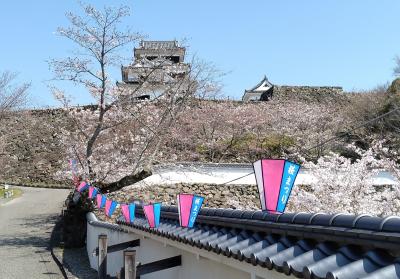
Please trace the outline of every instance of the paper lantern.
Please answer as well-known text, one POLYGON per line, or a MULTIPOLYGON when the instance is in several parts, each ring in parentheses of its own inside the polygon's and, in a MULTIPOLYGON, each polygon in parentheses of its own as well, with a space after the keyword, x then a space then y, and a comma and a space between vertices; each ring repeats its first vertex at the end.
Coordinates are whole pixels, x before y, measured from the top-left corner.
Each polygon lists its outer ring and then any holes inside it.
POLYGON ((153 204, 143 205, 143 210, 144 212, 150 228, 156 228, 159 226, 161 210, 161 203, 155 203, 153 204))
POLYGON ((262 210, 266 210, 272 212, 283 213, 291 193, 291 191, 298 173, 300 169, 300 165, 283 159, 263 159, 255 162, 253 164, 254 171, 260 197, 261 205, 262 210))
POLYGON ((98 192, 98 189, 92 186, 89 186, 89 197, 90 199, 94 199, 96 196, 98 192))
POLYGON ((135 204, 133 203, 129 204, 121 204, 121 210, 126 222, 129 223, 133 223, 135 216, 135 204))
POLYGON ((109 217, 111 217, 115 210, 118 204, 117 202, 112 200, 106 199, 105 206, 105 214, 109 217))
POLYGON ((178 203, 179 221, 181 226, 183 227, 187 227, 192 228, 203 203, 204 199, 203 197, 190 194, 179 194, 177 198, 178 203))
POLYGON ((85 190, 87 190, 89 188, 89 184, 85 182, 82 182, 78 185, 77 190, 77 191, 82 192, 85 190))
POLYGON ((97 206, 99 209, 104 207, 106 202, 106 196, 101 194, 97 194, 96 198, 97 204, 97 206))

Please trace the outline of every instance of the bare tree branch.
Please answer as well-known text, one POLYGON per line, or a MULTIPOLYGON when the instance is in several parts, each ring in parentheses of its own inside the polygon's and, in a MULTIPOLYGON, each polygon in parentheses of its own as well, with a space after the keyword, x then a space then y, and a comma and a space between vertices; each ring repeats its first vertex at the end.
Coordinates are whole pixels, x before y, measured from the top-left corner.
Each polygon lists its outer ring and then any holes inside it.
POLYGON ((22 107, 26 104, 28 91, 30 87, 30 83, 25 83, 16 85, 15 81, 17 74, 9 72, 10 71, 6 71, 0 74, 0 119, 10 112, 14 110, 18 109, 22 107))

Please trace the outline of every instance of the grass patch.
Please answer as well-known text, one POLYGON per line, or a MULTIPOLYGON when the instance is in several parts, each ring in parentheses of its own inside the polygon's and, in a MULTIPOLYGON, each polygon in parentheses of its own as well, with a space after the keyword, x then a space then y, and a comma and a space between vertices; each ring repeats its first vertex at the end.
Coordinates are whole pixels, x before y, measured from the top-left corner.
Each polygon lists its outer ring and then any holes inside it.
POLYGON ((12 198, 17 198, 21 196, 22 194, 22 190, 17 188, 12 188, 14 187, 7 189, 9 190, 5 190, 4 187, 1 187, 0 190, 0 198, 4 198, 4 192, 7 191, 13 190, 13 194, 14 193, 12 197, 10 198, 14 199, 12 198))
POLYGON ((13 188, 14 193, 13 198, 16 198, 21 196, 23 192, 22 190, 17 188, 13 188))

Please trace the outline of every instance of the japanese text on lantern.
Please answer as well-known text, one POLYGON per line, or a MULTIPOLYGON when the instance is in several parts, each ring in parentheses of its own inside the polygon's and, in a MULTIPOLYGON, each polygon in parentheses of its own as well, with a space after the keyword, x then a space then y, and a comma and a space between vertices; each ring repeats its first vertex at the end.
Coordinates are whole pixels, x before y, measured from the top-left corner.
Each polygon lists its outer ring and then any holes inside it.
POLYGON ((194 199, 192 213, 193 211, 193 213, 190 220, 192 222, 194 222, 197 216, 199 209, 201 205, 201 197, 195 197, 194 199))

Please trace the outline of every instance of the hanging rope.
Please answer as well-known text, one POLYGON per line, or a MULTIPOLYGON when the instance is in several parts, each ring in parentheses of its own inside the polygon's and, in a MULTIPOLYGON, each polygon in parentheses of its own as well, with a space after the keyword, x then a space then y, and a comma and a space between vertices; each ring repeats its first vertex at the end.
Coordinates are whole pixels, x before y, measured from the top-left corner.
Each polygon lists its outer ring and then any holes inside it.
MULTIPOLYGON (((359 129, 367 125, 383 118, 395 112, 400 112, 400 107, 395 106, 397 107, 396 108, 390 111, 376 117, 360 124, 355 127, 344 132, 337 136, 328 139, 318 144, 302 150, 302 151, 306 153, 313 149, 326 145, 328 143, 340 138, 344 137, 344 136, 349 134, 349 133, 359 129)), ((253 172, 247 174, 224 183, 218 184, 221 185, 225 185, 251 175, 254 174, 254 170, 253 172)))
POLYGON ((230 183, 238 180, 253 174, 255 172, 250 172, 252 173, 249 173, 240 177, 234 179, 227 182, 225 182, 221 184, 218 185, 223 185, 228 184, 230 183))
POLYGON ((345 136, 346 135, 350 134, 349 133, 359 129, 367 125, 383 118, 395 112, 400 111, 400 107, 396 107, 396 108, 388 112, 369 120, 355 127, 344 132, 339 135, 328 139, 324 141, 323 142, 306 149, 305 149, 301 151, 308 152, 313 149, 320 147, 328 143, 345 136))

